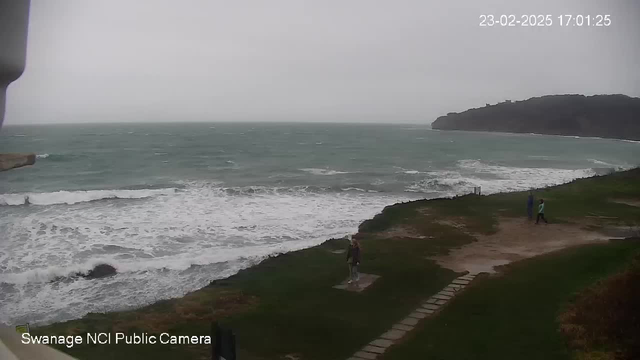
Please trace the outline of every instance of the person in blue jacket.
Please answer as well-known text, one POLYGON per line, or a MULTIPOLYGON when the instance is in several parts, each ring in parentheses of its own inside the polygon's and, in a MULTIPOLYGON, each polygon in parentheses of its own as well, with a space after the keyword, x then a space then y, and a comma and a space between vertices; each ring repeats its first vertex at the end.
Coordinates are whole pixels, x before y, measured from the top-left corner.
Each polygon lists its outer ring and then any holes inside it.
POLYGON ((529 220, 533 220, 533 216, 534 198, 533 191, 530 191, 527 200, 527 212, 529 220))

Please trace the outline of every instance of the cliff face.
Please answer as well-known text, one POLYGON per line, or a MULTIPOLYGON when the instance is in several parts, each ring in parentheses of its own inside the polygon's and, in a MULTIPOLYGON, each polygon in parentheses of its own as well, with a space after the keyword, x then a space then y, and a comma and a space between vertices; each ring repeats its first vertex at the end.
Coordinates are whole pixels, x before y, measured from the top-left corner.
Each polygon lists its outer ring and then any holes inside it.
POLYGON ((452 113, 439 117, 432 124, 432 129, 529 133, 582 136, 640 140, 640 98, 634 98, 623 95, 598 95, 594 96, 572 95, 552 95, 514 102, 509 101, 495 105, 488 105, 482 108, 471 109, 461 113, 452 113))

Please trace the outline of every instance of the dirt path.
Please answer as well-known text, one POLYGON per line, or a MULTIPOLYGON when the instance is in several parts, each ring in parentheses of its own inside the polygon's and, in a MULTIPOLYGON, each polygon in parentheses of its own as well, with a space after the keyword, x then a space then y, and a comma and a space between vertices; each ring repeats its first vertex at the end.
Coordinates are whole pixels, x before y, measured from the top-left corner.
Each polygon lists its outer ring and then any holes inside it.
POLYGON ((494 266, 504 265, 519 260, 577 245, 606 241, 607 237, 601 234, 584 230, 576 225, 561 224, 537 225, 524 219, 500 218, 498 232, 491 235, 474 235, 478 241, 450 251, 448 255, 432 257, 441 266, 458 272, 467 271, 473 274, 484 272, 495 273, 494 266))
POLYGON ((640 200, 628 199, 610 199, 610 201, 616 203, 623 204, 636 207, 640 207, 640 200))

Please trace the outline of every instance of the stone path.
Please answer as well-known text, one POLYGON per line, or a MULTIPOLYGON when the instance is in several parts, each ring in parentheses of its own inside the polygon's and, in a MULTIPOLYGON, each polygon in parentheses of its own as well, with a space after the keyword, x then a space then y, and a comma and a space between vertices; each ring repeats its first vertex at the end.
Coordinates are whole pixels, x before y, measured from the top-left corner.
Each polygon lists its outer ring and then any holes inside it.
POLYGON ((468 274, 457 278, 450 284, 438 293, 426 300, 406 317, 394 325, 376 339, 372 341, 354 354, 348 360, 360 360, 364 359, 369 360, 377 359, 391 346, 403 338, 408 332, 413 330, 421 320, 434 315, 443 306, 459 292, 463 290, 478 274, 468 274))

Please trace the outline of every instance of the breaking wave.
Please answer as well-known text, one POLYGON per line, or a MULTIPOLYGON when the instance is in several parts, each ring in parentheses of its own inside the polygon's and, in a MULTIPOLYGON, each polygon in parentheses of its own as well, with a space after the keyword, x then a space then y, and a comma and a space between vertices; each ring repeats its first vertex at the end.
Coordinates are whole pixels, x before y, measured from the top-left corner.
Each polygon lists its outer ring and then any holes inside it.
POLYGON ((175 188, 166 188, 164 189, 119 190, 98 190, 76 191, 63 191, 40 193, 0 194, 0 206, 35 205, 50 205, 65 204, 69 205, 78 203, 94 201, 110 199, 141 199, 161 195, 169 195, 173 194, 178 190, 175 188))
MULTIPOLYGON (((152 195, 148 200, 113 203, 98 200, 89 206, 55 207, 40 209, 17 208, 0 222, 0 234, 11 241, 0 243, 0 323, 9 324, 24 321, 44 323, 81 317, 88 312, 103 312, 148 304, 158 300, 180 296, 206 285, 212 280, 229 276, 270 256, 310 247, 331 238, 338 238, 356 231, 362 221, 373 216, 385 206, 411 198, 402 194, 369 193, 364 186, 292 187, 269 187, 263 186, 225 187, 223 183, 203 181, 184 181, 176 186, 181 190, 169 189, 100 190, 56 193, 30 194, 31 200, 49 203, 66 203, 115 195, 131 198, 152 195), (118 273, 112 277, 88 280, 76 274, 85 274, 97 264, 110 264, 118 273)), ((17 203, 24 203, 24 194, 18 194, 17 203)))
POLYGON ((488 164, 478 160, 467 159, 458 161, 455 169, 428 172, 425 178, 414 182, 405 187, 405 191, 426 193, 433 192, 439 192, 446 196, 451 196, 472 193, 473 187, 480 186, 485 194, 513 191, 519 191, 556 185, 569 182, 576 179, 605 174, 620 170, 624 170, 629 167, 617 166, 596 160, 591 160, 596 164, 608 167, 599 167, 580 169, 534 168, 513 167, 488 164))
POLYGON ((329 169, 311 168, 303 168, 298 170, 306 172, 313 174, 314 175, 327 176, 331 175, 348 174, 349 172, 333 170, 329 169))

